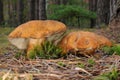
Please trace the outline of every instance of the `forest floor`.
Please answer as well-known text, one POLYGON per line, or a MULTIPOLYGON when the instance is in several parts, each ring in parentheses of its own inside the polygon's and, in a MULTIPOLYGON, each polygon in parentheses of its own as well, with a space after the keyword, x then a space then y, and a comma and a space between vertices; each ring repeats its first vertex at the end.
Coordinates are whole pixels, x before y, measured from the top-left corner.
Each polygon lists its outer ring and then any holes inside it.
MULTIPOLYGON (((7 36, 12 29, 10 28, 0 28, 0 80, 110 80, 105 77, 108 74, 116 74, 115 71, 116 70, 120 73, 120 56, 116 55, 107 55, 103 52, 102 51, 98 51, 97 54, 100 54, 99 57, 88 57, 90 58, 84 57, 78 57, 74 55, 68 55, 66 59, 61 58, 59 59, 42 59, 26 60, 22 55, 18 60, 15 55, 21 51, 17 49, 11 45, 10 44, 7 39, 7 36)), ((103 30, 106 30, 104 29, 87 29, 90 31, 97 32, 95 33, 101 34, 108 37, 113 41, 114 41, 113 37, 109 37, 109 32, 103 30)), ((116 80, 120 80, 120 77, 118 77, 118 79, 116 80)), ((118 76, 120 76, 120 74, 118 74, 118 76)), ((78 29, 73 29, 76 30, 78 29)), ((110 79, 113 80, 115 79, 110 79)))

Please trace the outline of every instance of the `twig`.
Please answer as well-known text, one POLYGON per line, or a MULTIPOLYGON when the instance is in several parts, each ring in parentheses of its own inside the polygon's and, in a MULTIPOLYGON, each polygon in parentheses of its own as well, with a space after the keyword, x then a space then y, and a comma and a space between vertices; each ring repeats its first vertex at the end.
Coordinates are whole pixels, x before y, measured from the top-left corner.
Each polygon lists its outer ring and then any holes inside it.
MULTIPOLYGON (((37 77, 44 76, 47 78, 46 76, 53 77, 60 79, 61 79, 61 76, 60 75, 52 74, 44 73, 41 73, 37 74, 26 74, 28 75, 24 74, 19 74, 18 76, 22 78, 23 78, 29 75, 36 76, 36 77, 39 76, 37 77)), ((10 74, 15 76, 17 74, 10 74)))
POLYGON ((82 71, 88 74, 89 75, 93 75, 87 71, 86 70, 82 68, 76 67, 75 70, 80 71, 82 71))
POLYGON ((10 69, 7 73, 2 76, 2 80, 6 80, 6 78, 10 75, 10 71, 11 71, 10 69))

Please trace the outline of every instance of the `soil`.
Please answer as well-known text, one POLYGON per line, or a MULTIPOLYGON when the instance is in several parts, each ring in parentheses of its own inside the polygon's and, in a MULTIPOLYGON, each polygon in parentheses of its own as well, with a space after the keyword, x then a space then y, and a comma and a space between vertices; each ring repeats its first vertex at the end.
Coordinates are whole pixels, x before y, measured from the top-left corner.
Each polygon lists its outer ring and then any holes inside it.
MULTIPOLYGON (((110 71, 115 67, 117 68, 120 73, 120 56, 116 55, 106 55, 101 52, 95 54, 102 54, 102 55, 96 58, 94 57, 82 57, 84 56, 78 57, 77 56, 70 54, 72 55, 68 55, 67 58, 53 59, 39 59, 39 58, 32 60, 26 60, 22 55, 19 59, 15 58, 16 53, 17 53, 20 51, 18 50, 12 46, 6 48, 8 51, 0 56, 0 74, 1 76, 5 76, 8 72, 10 77, 10 75, 15 76, 16 76, 20 79, 17 80, 93 80, 94 77, 99 75, 110 71), (32 76, 32 79, 29 79, 25 77, 29 77, 32 76)), ((120 76, 119 79, 117 80, 120 80, 120 76)))

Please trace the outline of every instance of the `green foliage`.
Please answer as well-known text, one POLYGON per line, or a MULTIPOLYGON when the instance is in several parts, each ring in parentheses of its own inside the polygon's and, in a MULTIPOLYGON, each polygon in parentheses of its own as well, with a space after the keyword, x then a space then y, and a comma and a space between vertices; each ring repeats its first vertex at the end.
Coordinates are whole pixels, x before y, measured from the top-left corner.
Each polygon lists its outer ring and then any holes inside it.
POLYGON ((109 55, 116 54, 116 55, 120 55, 120 45, 115 45, 111 47, 103 47, 102 50, 109 55))
POLYGON ((55 45, 51 42, 49 41, 44 42, 41 46, 39 45, 38 45, 32 50, 30 52, 28 56, 29 58, 34 59, 36 57, 38 57, 44 59, 54 59, 58 58, 62 56, 61 53, 62 53, 62 49, 55 45))
POLYGON ((95 19, 97 15, 96 14, 96 13, 89 10, 88 9, 88 8, 82 6, 84 5, 86 4, 81 5, 81 6, 79 5, 69 3, 66 5, 52 5, 54 4, 50 5, 49 6, 47 14, 48 13, 47 15, 48 19, 60 20, 61 21, 65 23, 66 25, 71 26, 87 27, 90 25, 90 19, 95 19))
POLYGON ((117 80, 119 76, 120 73, 118 72, 117 68, 113 68, 110 72, 104 73, 99 76, 95 77, 94 80, 117 80))
POLYGON ((48 16, 48 18, 61 20, 62 19, 67 19, 75 17, 79 17, 90 18, 95 19, 96 18, 96 14, 95 13, 88 10, 84 8, 74 5, 65 5, 67 6, 63 5, 58 5, 60 6, 56 5, 52 5, 51 8, 53 8, 54 12, 51 16, 48 16))

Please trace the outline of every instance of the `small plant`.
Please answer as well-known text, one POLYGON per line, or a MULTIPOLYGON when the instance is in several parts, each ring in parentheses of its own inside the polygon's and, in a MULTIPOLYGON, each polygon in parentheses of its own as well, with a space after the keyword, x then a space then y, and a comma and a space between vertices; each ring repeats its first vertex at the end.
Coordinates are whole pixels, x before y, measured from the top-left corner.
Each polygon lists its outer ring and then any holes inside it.
POLYGON ((36 57, 38 57, 44 59, 55 59, 61 57, 62 49, 55 45, 51 42, 49 41, 44 42, 41 46, 39 45, 37 45, 34 49, 30 51, 29 56, 29 58, 34 59, 36 57))
POLYGON ((21 51, 20 51, 15 54, 15 58, 20 59, 18 58, 24 57, 27 55, 21 51))
POLYGON ((108 76, 110 80, 117 80, 118 76, 119 78, 119 73, 117 69, 115 68, 113 68, 111 72, 109 72, 107 76, 108 76))
POLYGON ((113 52, 111 52, 111 47, 106 46, 102 48, 102 51, 108 54, 112 54, 111 53, 113 54, 113 52))
POLYGON ((64 62, 59 61, 57 64, 60 66, 65 67, 66 66, 64 62))
POLYGON ((84 68, 85 66, 86 65, 82 63, 78 63, 77 66, 81 68, 84 68))
POLYGON ((115 45, 111 47, 103 47, 102 50, 109 55, 116 54, 116 55, 120 55, 120 45, 115 45))
POLYGON ((30 54, 26 56, 31 59, 35 59, 37 55, 36 54, 38 50, 36 45, 36 47, 28 53, 30 54))
POLYGON ((88 58, 88 64, 91 66, 93 66, 95 63, 94 59, 90 58, 89 60, 88 58))
POLYGON ((100 76, 102 75, 96 77, 92 80, 108 80, 110 79, 104 76, 100 76))
POLYGON ((110 72, 104 73, 94 78, 93 80, 118 80, 119 74, 118 70, 116 69, 118 68, 113 68, 110 72))

